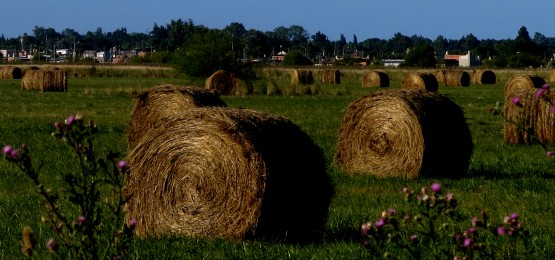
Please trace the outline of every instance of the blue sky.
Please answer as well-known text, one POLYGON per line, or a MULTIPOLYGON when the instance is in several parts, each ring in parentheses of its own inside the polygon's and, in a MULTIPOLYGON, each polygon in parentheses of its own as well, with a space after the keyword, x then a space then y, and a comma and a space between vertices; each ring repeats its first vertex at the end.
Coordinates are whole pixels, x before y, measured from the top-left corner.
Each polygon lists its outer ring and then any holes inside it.
POLYGON ((251 0, 101 0, 92 1, 72 0, 24 0, 22 1, 4 1, 0 10, 0 34, 10 38, 26 33, 31 34, 35 26, 54 28, 58 33, 67 28, 74 29, 81 34, 101 28, 106 33, 125 27, 129 33, 134 32, 148 33, 152 29, 154 24, 165 25, 172 20, 180 19, 185 20, 192 19, 195 24, 221 29, 233 22, 242 23, 246 29, 255 29, 263 31, 270 31, 279 26, 301 25, 311 35, 319 31, 327 35, 330 40, 337 40, 342 33, 350 42, 355 34, 359 42, 369 38, 390 39, 397 32, 407 36, 420 35, 433 40, 440 34, 448 39, 458 39, 471 33, 479 39, 514 39, 520 27, 525 25, 532 38, 536 31, 548 37, 555 37, 554 15, 555 9, 555 0, 468 0, 464 1, 442 0, 288 0, 275 1, 251 0))

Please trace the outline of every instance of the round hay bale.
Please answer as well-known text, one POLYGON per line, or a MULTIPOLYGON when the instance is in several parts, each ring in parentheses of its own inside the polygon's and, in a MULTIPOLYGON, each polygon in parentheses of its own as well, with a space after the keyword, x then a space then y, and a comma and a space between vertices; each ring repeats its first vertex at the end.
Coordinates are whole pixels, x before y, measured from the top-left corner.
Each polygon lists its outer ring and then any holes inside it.
POLYGON ((23 74, 21 68, 14 66, 6 66, 2 68, 2 79, 21 79, 23 74))
POLYGON ((125 209, 126 219, 137 219, 135 233, 138 237, 183 235, 197 237, 212 237, 238 239, 255 237, 276 239, 312 237, 323 229, 328 212, 333 190, 326 172, 326 165, 321 151, 308 136, 286 118, 249 110, 213 107, 188 109, 176 117, 168 118, 157 127, 147 133, 129 155, 129 173, 125 182, 124 194, 127 200, 125 209))
POLYGON ((41 69, 40 68, 36 66, 27 66, 29 67, 24 67, 22 70, 22 78, 26 76, 24 75, 30 71, 33 71, 41 69))
POLYGON ((550 82, 555 82, 555 70, 552 70, 550 74, 550 82))
POLYGON ((350 104, 338 133, 338 139, 334 162, 343 171, 348 174, 359 174, 374 175, 380 177, 400 177, 411 179, 422 175, 437 177, 462 177, 467 173, 469 166, 469 161, 473 148, 471 136, 462 109, 447 97, 431 91, 421 90, 400 90, 382 90, 360 98, 350 104))
POLYGON ((213 90, 217 93, 221 95, 233 95, 237 92, 239 82, 237 78, 233 73, 223 70, 219 70, 212 74, 205 82, 205 89, 209 90, 213 90))
POLYGON ((470 75, 468 72, 461 70, 448 70, 445 74, 445 86, 469 86, 471 80, 470 75))
POLYGON ((518 74, 512 76, 506 83, 504 89, 505 93, 504 112, 505 121, 503 130, 504 136, 504 141, 509 144, 520 144, 525 143, 527 144, 532 142, 531 137, 524 127, 535 127, 536 123, 535 121, 539 103, 534 101, 534 95, 538 89, 542 87, 545 83, 544 79, 536 75, 518 74), (522 111, 519 111, 519 107, 511 102, 514 97, 519 97, 522 111))
POLYGON ((314 79, 313 74, 311 70, 293 70, 291 73, 291 84, 296 85, 302 84, 303 85, 310 85, 314 83, 314 79))
POLYGON ((405 76, 405 77, 403 81, 402 88, 405 89, 417 89, 433 91, 437 91, 438 89, 438 82, 434 74, 428 73, 410 73, 405 76))
POLYGON ((439 85, 440 83, 444 85, 445 85, 445 78, 446 70, 437 70, 435 73, 436 81, 437 79, 438 83, 439 85))
POLYGON ((24 70, 24 73, 21 82, 21 86, 23 90, 30 90, 35 89, 35 73, 40 70, 34 70, 28 69, 30 70, 24 70))
POLYGON ((363 75, 362 82, 362 87, 389 87, 390 83, 390 80, 388 74, 382 71, 369 71, 363 75))
POLYGON ((227 105, 219 98, 218 94, 208 90, 191 86, 184 86, 166 84, 153 87, 155 88, 143 92, 137 95, 132 111, 128 128, 126 134, 129 150, 134 148, 146 131, 147 131, 164 119, 165 117, 174 116, 186 110, 196 107, 213 106, 224 107, 227 105))
POLYGON ((323 70, 321 76, 321 83, 324 84, 341 84, 341 74, 339 70, 323 70))
POLYGON ((497 82, 496 75, 493 71, 489 70, 475 70, 472 77, 475 84, 482 84, 480 85, 487 84, 494 84, 497 82))

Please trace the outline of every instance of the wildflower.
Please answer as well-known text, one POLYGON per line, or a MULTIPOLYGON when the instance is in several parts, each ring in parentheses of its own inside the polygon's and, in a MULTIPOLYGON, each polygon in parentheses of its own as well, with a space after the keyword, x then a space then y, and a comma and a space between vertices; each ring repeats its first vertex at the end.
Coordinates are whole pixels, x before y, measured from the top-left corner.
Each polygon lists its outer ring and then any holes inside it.
POLYGON ((547 157, 551 158, 551 156, 552 158, 554 154, 553 151, 547 151, 546 153, 547 157))
POLYGON ((403 193, 404 194, 408 196, 410 193, 410 192, 409 188, 405 187, 404 187, 402 191, 403 193))
POLYGON ((501 226, 497 228, 497 234, 500 236, 502 236, 506 234, 506 231, 504 227, 502 226, 501 226))
POLYGON ((86 221, 86 217, 84 216, 79 216, 77 219, 80 225, 81 225, 86 221))
POLYGON ((440 183, 433 183, 430 188, 431 191, 435 193, 436 193, 440 192, 442 187, 440 183))
POLYGON ((472 239, 468 238, 465 238, 463 241, 463 246, 466 247, 470 247, 472 244, 472 239))
POLYGON ((472 227, 470 228, 466 231, 470 234, 474 234, 476 231, 476 229, 472 227))
POLYGON ((409 240, 412 242, 416 242, 418 237, 416 234, 412 234, 409 236, 409 240))
POLYGON ((513 220, 517 220, 518 218, 518 214, 516 213, 512 213, 510 216, 511 219, 513 220))
POLYGON ((542 89, 547 90, 551 87, 548 85, 550 84, 546 83, 542 86, 542 89))
POLYGON ((511 100, 512 103, 516 105, 520 105, 520 98, 518 97, 513 97, 511 100))
POLYGON ((11 153, 13 148, 10 146, 7 145, 3 147, 2 152, 4 155, 8 155, 8 157, 11 153))
POLYGON ((55 122, 54 125, 55 128, 58 129, 61 127, 61 123, 59 122, 55 122))
POLYGON ((370 228, 371 230, 372 224, 371 222, 366 222, 368 223, 362 224, 361 229, 361 230, 364 235, 368 235, 370 228))
POLYGON ((13 149, 10 153, 10 157, 13 159, 17 159, 17 158, 19 155, 19 151, 17 149, 13 149))
POLYGON ((541 88, 539 89, 538 89, 534 95, 536 98, 540 98, 545 94, 546 90, 546 89, 541 88))
POLYGON ((51 251, 56 251, 58 248, 58 243, 56 239, 52 238, 50 238, 46 243, 46 248, 51 251))
POLYGON ((379 228, 383 227, 385 224, 385 220, 382 218, 381 218, 377 220, 375 224, 376 227, 379 228))
POLYGON ((71 115, 67 117, 65 121, 65 123, 66 125, 70 125, 75 121, 75 117, 71 115))
POLYGON ((116 167, 120 169, 124 169, 128 167, 128 165, 126 161, 123 160, 119 161, 116 165, 116 167))
POLYGON ((396 214, 396 209, 392 208, 389 208, 388 211, 389 215, 393 215, 396 214))
POLYGON ((129 228, 134 228, 136 226, 137 222, 138 221, 134 219, 130 219, 128 223, 129 228))

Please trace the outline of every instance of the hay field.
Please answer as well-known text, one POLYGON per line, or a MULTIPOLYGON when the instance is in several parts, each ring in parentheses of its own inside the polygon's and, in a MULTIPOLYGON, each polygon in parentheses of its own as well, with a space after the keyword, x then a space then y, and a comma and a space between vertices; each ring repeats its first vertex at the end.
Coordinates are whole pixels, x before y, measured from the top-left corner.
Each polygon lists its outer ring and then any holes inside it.
MULTIPOLYGON (((550 82, 550 71, 526 71, 496 70, 497 84, 477 85, 473 83, 463 88, 447 88, 440 85, 437 92, 448 97, 463 109, 474 145, 467 176, 459 179, 444 177, 425 177, 408 180, 399 177, 385 178, 357 175, 346 175, 332 163, 337 141, 337 134, 349 104, 364 95, 383 90, 379 88, 362 88, 361 83, 362 77, 368 70, 360 68, 338 68, 341 73, 341 84, 314 84, 290 91, 290 69, 258 71, 261 78, 255 85, 255 92, 251 95, 223 96, 222 100, 230 107, 240 107, 286 117, 301 129, 322 149, 326 162, 326 169, 335 188, 322 238, 298 244, 276 241, 243 240, 235 241, 180 237, 139 240, 131 246, 139 259, 202 258, 210 259, 233 258, 266 258, 327 259, 332 258, 353 259, 370 258, 369 254, 360 243, 359 228, 362 221, 379 216, 382 211, 392 207, 399 209, 406 207, 401 190, 405 186, 416 188, 438 181, 449 191, 457 196, 462 223, 466 223, 481 210, 487 210, 491 220, 497 222, 508 213, 517 212, 535 238, 532 245, 534 259, 545 259, 555 254, 555 246, 552 242, 555 238, 555 205, 551 202, 555 194, 555 163, 546 158, 544 150, 537 145, 505 144, 503 137, 503 117, 490 113, 498 101, 503 108, 504 98, 504 84, 513 74, 534 72, 550 82), (282 93, 264 92, 269 86, 280 89, 282 93)), ((52 123, 77 113, 94 120, 99 127, 97 148, 102 152, 112 149, 123 153, 127 151, 126 131, 130 120, 135 96, 157 85, 164 84, 188 85, 193 84, 203 86, 204 82, 194 83, 182 78, 129 76, 125 77, 68 77, 68 92, 21 91, 20 80, 0 80, 0 143, 14 145, 26 143, 36 161, 42 164, 41 173, 46 183, 55 189, 60 187, 63 172, 75 170, 78 166, 68 163, 69 151, 51 137, 52 123)), ((0 159, 0 218, 0 258, 9 259, 20 256, 19 240, 22 227, 27 226, 39 231, 41 214, 37 196, 29 192, 34 188, 13 166, 0 159)), ((414 70, 385 70, 390 78, 390 89, 400 89, 405 75, 414 70)), ((45 241, 49 236, 44 230, 37 238, 45 241)))

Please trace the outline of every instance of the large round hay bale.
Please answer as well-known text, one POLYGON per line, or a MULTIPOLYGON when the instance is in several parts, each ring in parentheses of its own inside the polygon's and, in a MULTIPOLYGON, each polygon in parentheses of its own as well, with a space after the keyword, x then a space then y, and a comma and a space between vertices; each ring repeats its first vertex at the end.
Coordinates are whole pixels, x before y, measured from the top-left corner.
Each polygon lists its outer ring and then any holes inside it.
POLYGON ((469 73, 465 71, 461 70, 447 70, 445 74, 445 86, 469 86, 470 84, 471 78, 469 73))
POLYGON ((350 104, 338 133, 338 139, 334 162, 344 173, 353 174, 374 175, 380 177, 400 177, 411 179, 419 176, 448 177, 461 177, 467 173, 469 166, 469 161, 473 148, 471 135, 461 108, 447 97, 431 91, 421 90, 382 90, 360 98, 350 104))
POLYGON ((2 68, 2 79, 21 79, 23 74, 21 68, 14 66, 5 66, 3 67, 2 68))
POLYGON ((55 91, 60 92, 67 92, 67 72, 63 70, 55 69, 40 69, 26 72, 26 74, 22 81, 21 85, 23 89, 28 90, 32 89, 39 90, 45 92, 55 91))
POLYGON ((382 71, 369 71, 363 75, 362 82, 362 87, 389 87, 390 83, 390 80, 388 74, 382 71))
POLYGON ((30 90, 35 89, 35 73, 40 70, 37 69, 37 70, 26 69, 28 70, 24 70, 24 73, 21 82, 21 86, 23 90, 30 90))
POLYGON ((36 66, 27 66, 29 67, 24 67, 22 70, 22 79, 25 75, 25 74, 29 72, 29 71, 33 71, 41 69, 40 68, 36 66))
POLYGON ((339 70, 323 70, 321 76, 321 83, 324 84, 341 84, 341 74, 339 70))
POLYGON ((403 81, 402 88, 405 89, 416 89, 434 91, 438 91, 438 82, 434 74, 428 73, 410 73, 405 76, 403 81))
POLYGON ((296 85, 300 84, 305 85, 310 85, 314 83, 314 78, 313 74, 311 70, 293 70, 291 73, 291 84, 296 85))
POLYGON ((133 149, 145 133, 147 131, 164 119, 165 117, 174 116, 184 111, 195 107, 214 106, 224 107, 227 105, 219 98, 218 94, 212 91, 192 86, 182 86, 176 85, 165 84, 153 87, 153 89, 147 90, 137 95, 132 111, 128 128, 126 135, 128 143, 129 150, 133 149))
POLYGON ((445 85, 445 78, 446 70, 437 70, 434 75, 435 75, 436 79, 438 82, 438 84, 442 84, 445 85))
POLYGON ((481 69, 483 70, 477 70, 473 71, 473 75, 472 76, 474 84, 481 84, 479 85, 486 84, 494 84, 497 82, 496 75, 493 71, 489 70, 481 69))
POLYGON ((217 93, 221 95, 234 95, 238 89, 239 81, 235 75, 231 72, 222 70, 218 70, 209 77, 205 82, 205 89, 209 90, 213 90, 217 93))
POLYGON ((525 128, 530 127, 535 127, 536 121, 536 116, 540 103, 535 101, 534 93, 545 84, 545 80, 539 76, 535 75, 517 74, 508 79, 504 88, 505 95, 504 102, 504 112, 505 122, 503 130, 505 142, 511 144, 530 143, 534 140, 531 140, 532 136, 527 132, 525 128), (519 97, 521 108, 513 103, 512 98, 519 97))
POLYGON ((312 237, 321 231, 326 220, 333 190, 326 172, 326 165, 321 151, 308 136, 286 118, 249 110, 213 107, 188 109, 176 117, 167 118, 157 127, 147 133, 129 155, 129 173, 125 182, 124 194, 127 200, 125 210, 127 219, 137 219, 135 233, 138 237, 183 235, 198 237, 214 237, 238 239, 255 237, 276 239, 312 237))

